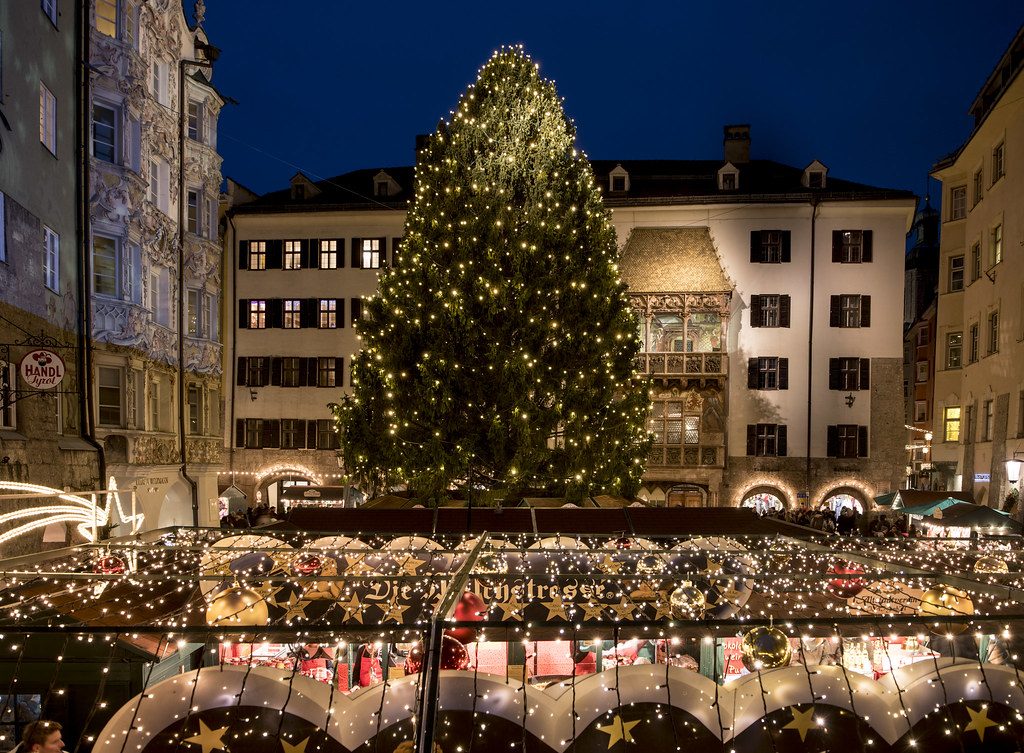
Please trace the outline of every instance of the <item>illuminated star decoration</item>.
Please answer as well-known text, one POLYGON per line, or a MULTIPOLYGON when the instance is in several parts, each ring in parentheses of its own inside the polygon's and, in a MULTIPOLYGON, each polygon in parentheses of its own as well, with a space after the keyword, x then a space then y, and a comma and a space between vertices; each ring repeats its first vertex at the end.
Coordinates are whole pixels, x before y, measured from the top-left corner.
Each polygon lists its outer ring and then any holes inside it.
POLYGON ((519 599, 517 594, 513 593, 507 601, 498 603, 497 606, 502 610, 503 614, 501 619, 506 620, 513 619, 522 621, 522 610, 524 606, 519 599))
POLYGON ((357 595, 353 594, 348 602, 337 601, 337 604, 345 610, 344 621, 354 619, 363 625, 363 612, 366 607, 360 603, 357 595))
POLYGON ((305 749, 310 737, 307 737, 299 743, 294 745, 282 740, 280 740, 284 753, 305 753, 305 749))
POLYGON ((411 608, 409 605, 400 605, 396 596, 390 602, 386 609, 383 605, 378 605, 383 612, 382 621, 393 620, 398 623, 403 623, 403 612, 411 608))
POLYGON ((400 565, 405 574, 411 576, 415 576, 419 567, 427 562, 425 560, 415 559, 412 555, 410 555, 402 560, 401 560, 400 565))
POLYGON ((598 567, 602 572, 610 574, 618 574, 621 570, 623 566, 623 562, 618 562, 612 559, 609 555, 605 555, 604 559, 598 564, 598 567))
POLYGON ((215 730, 211 730, 200 718, 199 723, 200 732, 196 735, 185 739, 184 742, 202 746, 202 753, 210 753, 215 749, 226 750, 224 745, 222 739, 228 728, 227 726, 215 730))
POLYGON ((671 618, 673 614, 672 608, 670 600, 670 595, 668 591, 660 590, 662 591, 658 591, 658 599, 656 603, 656 609, 655 620, 659 620, 665 617, 671 618))
POLYGON ((616 619, 631 619, 635 608, 635 604, 629 600, 626 596, 622 596, 618 604, 611 604, 607 606, 616 613, 616 619))
POLYGON ((561 595, 556 593, 550 602, 541 602, 548 610, 547 620, 551 620, 556 614, 565 620, 569 619, 566 611, 567 606, 561 595))
POLYGON ((346 566, 345 570, 346 574, 355 575, 362 575, 374 572, 373 568, 364 561, 364 555, 349 556, 345 555, 346 566))
POLYGON ((581 605, 584 612, 584 620, 593 619, 599 620, 603 619, 605 606, 603 603, 585 603, 581 605))
POLYGON ((793 729, 799 732, 801 742, 804 742, 808 731, 816 725, 813 718, 814 707, 812 706, 802 713, 794 706, 790 708, 793 716, 792 720, 781 729, 793 729))
POLYGON ((972 730, 978 733, 980 742, 984 740, 984 735, 986 728, 994 726, 998 726, 998 724, 988 719, 987 715, 988 711, 987 706, 983 706, 980 711, 975 711, 969 707, 965 707, 970 717, 970 722, 965 726, 963 731, 967 732, 972 730))
POLYGON ((597 726, 598 730, 609 735, 609 739, 607 747, 610 750, 615 744, 621 740, 627 743, 635 744, 631 730, 640 723, 640 719, 629 722, 624 722, 620 715, 616 714, 611 725, 597 726))

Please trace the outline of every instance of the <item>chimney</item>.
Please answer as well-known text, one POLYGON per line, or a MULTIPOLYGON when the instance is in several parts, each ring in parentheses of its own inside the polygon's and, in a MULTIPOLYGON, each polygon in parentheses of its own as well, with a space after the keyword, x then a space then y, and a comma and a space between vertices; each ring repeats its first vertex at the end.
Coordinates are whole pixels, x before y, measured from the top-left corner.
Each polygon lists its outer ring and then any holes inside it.
POLYGON ((749 124, 724 125, 724 135, 723 144, 725 161, 737 165, 748 163, 750 159, 750 128, 749 124))

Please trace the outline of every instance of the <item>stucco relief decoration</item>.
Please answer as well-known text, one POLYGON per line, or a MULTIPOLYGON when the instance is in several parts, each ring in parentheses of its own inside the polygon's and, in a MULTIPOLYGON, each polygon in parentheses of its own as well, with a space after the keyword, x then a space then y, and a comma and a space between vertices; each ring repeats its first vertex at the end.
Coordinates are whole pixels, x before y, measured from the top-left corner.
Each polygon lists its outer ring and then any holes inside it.
POLYGON ((104 342, 131 347, 138 347, 144 343, 148 321, 148 314, 138 306, 119 301, 108 301, 102 302, 93 300, 93 337, 104 342))
POLYGON ((209 464, 215 464, 220 462, 221 458, 221 449, 220 442, 215 440, 190 439, 186 441, 186 449, 187 459, 190 463, 209 464))
POLYGON ((168 438, 148 436, 138 436, 132 441, 129 462, 133 464, 172 464, 177 462, 181 459, 174 439, 168 438))
POLYGON ((126 177, 115 172, 118 168, 112 167, 108 169, 99 169, 93 171, 91 180, 90 201, 93 208, 92 217, 115 223, 125 223, 131 215, 129 186, 126 177))
POLYGON ((142 228, 143 246, 151 265, 156 264, 173 268, 177 266, 178 249, 178 238, 170 218, 151 204, 145 204, 140 218, 142 228))
POLYGON ((211 374, 220 373, 221 367, 221 347, 216 343, 188 341, 185 345, 185 365, 188 370, 196 373, 211 374))
POLYGON ((69 283, 65 283, 64 292, 59 295, 49 295, 46 300, 47 316, 48 320, 65 331, 73 331, 77 329, 76 323, 77 315, 77 301, 74 291, 69 283))
POLYGON ((170 364, 177 364, 177 339, 175 333, 168 329, 160 327, 154 327, 152 330, 152 336, 148 344, 149 356, 154 360, 170 364))

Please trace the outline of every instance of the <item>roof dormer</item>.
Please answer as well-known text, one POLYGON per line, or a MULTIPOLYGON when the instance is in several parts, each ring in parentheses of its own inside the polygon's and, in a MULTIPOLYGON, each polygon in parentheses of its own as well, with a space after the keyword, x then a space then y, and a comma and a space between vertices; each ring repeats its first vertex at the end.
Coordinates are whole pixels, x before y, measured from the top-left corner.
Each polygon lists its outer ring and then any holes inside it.
POLYGON ((739 169, 731 162, 727 162, 718 170, 717 179, 718 189, 721 191, 734 191, 739 189, 739 169))
POLYGON ((291 179, 290 184, 290 195, 293 200, 305 200, 321 193, 320 189, 301 172, 297 172, 291 179))
POLYGON ((826 181, 828 169, 824 164, 817 160, 813 160, 804 170, 801 180, 802 186, 813 189, 824 189, 826 186, 826 181))
POLYGON ((623 193, 629 191, 630 187, 630 177, 628 172, 622 166, 620 162, 609 174, 609 192, 614 193, 623 193))
POLYGON ((379 198, 386 198, 397 194, 402 190, 399 185, 385 170, 381 170, 373 177, 373 196, 379 198))

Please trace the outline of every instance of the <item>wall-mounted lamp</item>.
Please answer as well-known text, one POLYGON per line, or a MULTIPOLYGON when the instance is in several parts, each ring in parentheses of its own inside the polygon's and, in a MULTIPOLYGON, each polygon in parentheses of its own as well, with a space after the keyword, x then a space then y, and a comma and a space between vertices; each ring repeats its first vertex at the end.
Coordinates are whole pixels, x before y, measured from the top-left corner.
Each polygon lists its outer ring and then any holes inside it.
POLYGON ((856 399, 852 392, 845 397, 845 402, 848 407, 852 408, 856 399))
POLYGON ((1018 456, 1024 456, 1024 451, 1014 451, 1012 458, 1005 461, 1006 473, 1008 482, 1012 485, 1016 485, 1020 481, 1022 468, 1024 465, 1024 460, 1018 459, 1018 456))
POLYGON ((256 401, 258 396, 258 392, 254 389, 250 389, 250 397, 251 401, 256 401))

